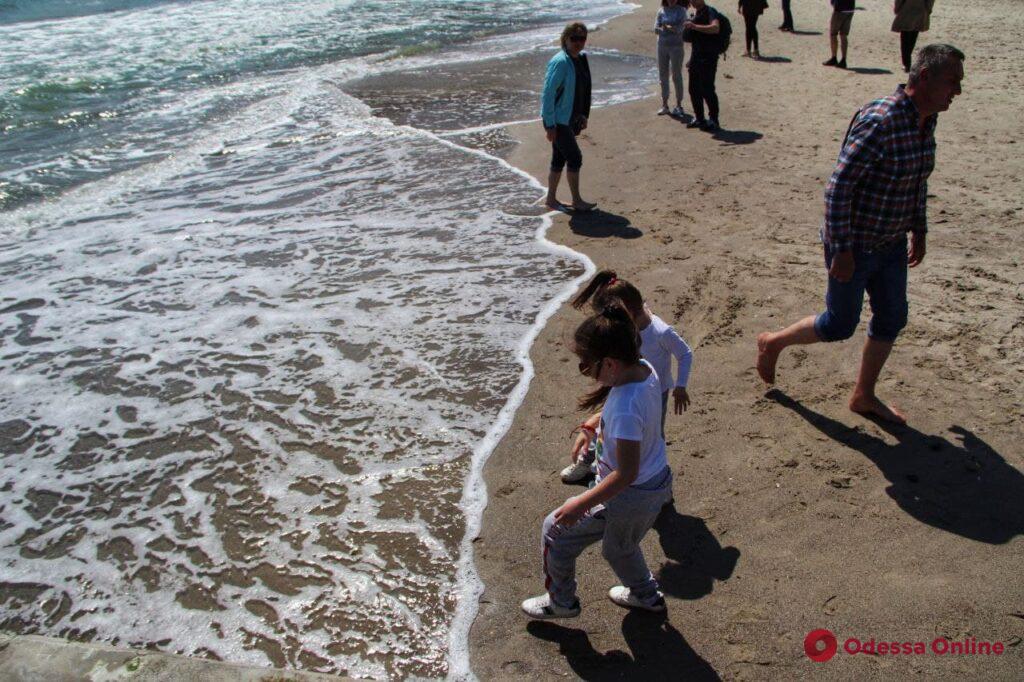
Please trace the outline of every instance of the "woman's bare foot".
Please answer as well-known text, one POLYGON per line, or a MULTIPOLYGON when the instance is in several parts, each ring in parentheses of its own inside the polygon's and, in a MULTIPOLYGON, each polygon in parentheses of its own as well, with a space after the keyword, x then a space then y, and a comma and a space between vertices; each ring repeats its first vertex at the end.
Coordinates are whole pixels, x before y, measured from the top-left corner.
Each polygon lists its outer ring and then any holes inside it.
POLYGON ((566 208, 565 205, 558 201, 557 199, 548 197, 544 201, 544 205, 551 210, 556 211, 565 211, 566 208))
POLYGON ((765 332, 758 335, 757 339, 758 353, 756 364, 757 371, 761 379, 767 384, 773 384, 775 381, 775 372, 777 360, 781 351, 773 349, 769 343, 771 332, 765 332))
POLYGON ((592 210, 596 208, 597 204, 581 200, 573 202, 572 207, 574 211, 587 212, 592 210))
POLYGON ((868 396, 860 395, 856 395, 850 398, 849 406, 850 410, 859 414, 866 415, 874 415, 884 420, 898 424, 906 424, 906 417, 894 407, 887 405, 874 395, 868 396))

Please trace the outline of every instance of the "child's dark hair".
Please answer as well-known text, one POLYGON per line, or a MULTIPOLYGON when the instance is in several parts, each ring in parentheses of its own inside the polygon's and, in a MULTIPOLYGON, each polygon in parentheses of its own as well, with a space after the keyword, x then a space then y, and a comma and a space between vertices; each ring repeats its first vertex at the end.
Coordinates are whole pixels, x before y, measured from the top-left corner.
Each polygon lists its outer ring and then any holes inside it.
POLYGON ((633 315, 638 315, 643 311, 644 303, 643 297, 637 288, 627 281, 618 278, 616 272, 609 270, 603 270, 598 272, 582 291, 572 300, 571 304, 575 309, 580 309, 592 298, 592 305, 594 310, 600 310, 617 300, 633 315))
MULTIPOLYGON (((637 364, 641 361, 639 333, 629 314, 619 302, 613 301, 582 322, 575 331, 573 352, 587 365, 593 365, 607 358, 613 358, 627 364, 637 364)), ((601 386, 578 400, 579 410, 591 410, 603 404, 610 391, 610 387, 601 386)))

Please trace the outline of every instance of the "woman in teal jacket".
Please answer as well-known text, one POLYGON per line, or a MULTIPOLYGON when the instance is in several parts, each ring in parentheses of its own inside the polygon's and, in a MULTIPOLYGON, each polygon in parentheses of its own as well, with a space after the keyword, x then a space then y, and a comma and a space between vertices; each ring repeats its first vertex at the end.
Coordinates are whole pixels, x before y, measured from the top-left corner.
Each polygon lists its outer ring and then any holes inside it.
POLYGON ((541 115, 547 138, 552 145, 552 155, 545 206, 553 210, 564 210, 568 208, 556 199, 557 188, 564 168, 572 197, 571 208, 575 211, 588 211, 594 209, 595 204, 582 200, 579 189, 579 174, 582 163, 582 155, 575 137, 587 127, 591 104, 591 79, 587 57, 582 53, 587 37, 587 30, 584 24, 576 22, 566 26, 561 35, 561 50, 548 62, 541 100, 541 115))

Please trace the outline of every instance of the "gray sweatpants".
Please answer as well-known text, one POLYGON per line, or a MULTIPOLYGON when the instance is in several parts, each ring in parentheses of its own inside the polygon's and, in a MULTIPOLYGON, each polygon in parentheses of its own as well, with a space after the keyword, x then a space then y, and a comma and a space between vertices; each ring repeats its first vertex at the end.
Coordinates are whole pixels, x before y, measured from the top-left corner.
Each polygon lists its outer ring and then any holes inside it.
POLYGON ((578 523, 570 527, 555 525, 553 512, 546 517, 542 531, 542 551, 545 588, 555 603, 568 608, 576 602, 575 564, 577 558, 589 545, 602 541, 602 554, 624 586, 628 587, 640 599, 651 597, 657 592, 658 585, 644 559, 639 544, 654 523, 661 509, 672 497, 672 474, 666 469, 665 473, 655 476, 657 488, 647 489, 629 487, 604 504, 591 509, 578 523))
POLYGON ((667 103, 669 96, 669 76, 670 68, 676 95, 676 101, 681 105, 684 97, 682 68, 684 57, 684 46, 663 46, 658 44, 658 65, 662 100, 667 103))

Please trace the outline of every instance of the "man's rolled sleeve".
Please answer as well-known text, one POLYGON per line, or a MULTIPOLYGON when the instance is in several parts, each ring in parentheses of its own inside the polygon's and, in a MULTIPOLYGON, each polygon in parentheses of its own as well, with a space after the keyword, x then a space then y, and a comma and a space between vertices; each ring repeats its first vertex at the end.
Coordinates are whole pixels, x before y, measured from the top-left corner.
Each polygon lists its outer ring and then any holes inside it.
POLYGON ((886 129, 877 117, 861 117, 851 127, 825 191, 825 240, 835 252, 849 251, 853 248, 852 219, 852 205, 858 184, 880 157, 885 146, 886 129))

